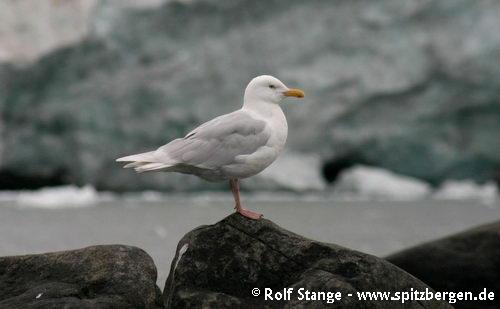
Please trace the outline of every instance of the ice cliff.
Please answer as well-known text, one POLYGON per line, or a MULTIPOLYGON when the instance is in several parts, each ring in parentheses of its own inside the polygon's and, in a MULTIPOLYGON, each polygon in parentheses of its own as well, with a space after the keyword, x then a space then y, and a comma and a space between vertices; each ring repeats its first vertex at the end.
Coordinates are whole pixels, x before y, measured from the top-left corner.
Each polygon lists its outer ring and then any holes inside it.
POLYGON ((284 107, 289 123, 288 151, 318 157, 322 163, 334 163, 347 156, 355 162, 377 166, 437 184, 448 178, 482 180, 499 179, 500 168, 500 3, 495 1, 329 1, 325 0, 305 1, 198 0, 194 1, 169 1, 160 6, 134 7, 116 5, 117 1, 100 1, 88 19, 88 33, 84 39, 67 47, 56 49, 29 65, 4 64, 0 70, 0 184, 5 185, 11 179, 30 181, 36 179, 57 184, 90 184, 106 190, 155 189, 192 190, 206 188, 207 184, 186 176, 147 175, 137 176, 113 163, 116 157, 151 149, 185 133, 196 124, 239 107, 244 86, 253 76, 264 73, 276 75, 289 85, 304 88, 308 96, 303 103, 287 102, 284 107))

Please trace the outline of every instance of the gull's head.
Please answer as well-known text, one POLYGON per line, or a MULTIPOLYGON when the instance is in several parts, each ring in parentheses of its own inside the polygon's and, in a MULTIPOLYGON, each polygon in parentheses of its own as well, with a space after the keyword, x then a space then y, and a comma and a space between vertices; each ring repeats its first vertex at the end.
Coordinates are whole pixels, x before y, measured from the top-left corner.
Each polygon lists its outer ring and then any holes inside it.
POLYGON ((272 76, 266 75, 262 75, 252 79, 246 88, 244 97, 244 101, 255 100, 271 103, 277 103, 281 102, 284 98, 289 97, 304 98, 304 93, 302 90, 289 88, 282 82, 278 79, 272 76))

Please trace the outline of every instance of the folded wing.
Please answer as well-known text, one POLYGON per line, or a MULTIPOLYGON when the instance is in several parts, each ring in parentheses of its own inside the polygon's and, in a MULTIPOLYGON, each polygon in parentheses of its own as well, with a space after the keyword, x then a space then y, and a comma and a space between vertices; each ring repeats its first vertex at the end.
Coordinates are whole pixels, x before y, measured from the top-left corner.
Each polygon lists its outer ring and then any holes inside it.
POLYGON ((204 169, 216 169, 234 163, 237 156, 252 154, 267 143, 270 135, 265 122, 256 118, 242 110, 218 117, 198 127, 189 133, 183 138, 176 139, 155 151, 121 158, 117 160, 131 162, 124 167, 133 167, 138 171, 164 170, 177 165, 186 165, 204 169))

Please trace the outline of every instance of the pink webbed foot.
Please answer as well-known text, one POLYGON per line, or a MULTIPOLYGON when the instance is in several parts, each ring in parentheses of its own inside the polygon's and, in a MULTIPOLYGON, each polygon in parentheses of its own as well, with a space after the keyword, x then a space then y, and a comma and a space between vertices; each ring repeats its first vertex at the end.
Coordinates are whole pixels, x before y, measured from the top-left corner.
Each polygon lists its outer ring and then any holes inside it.
POLYGON ((262 218, 263 215, 259 213, 249 210, 242 208, 238 209, 237 208, 237 212, 243 216, 248 218, 250 219, 257 220, 261 218, 262 218))
POLYGON ((241 215, 250 219, 257 220, 261 218, 262 214, 254 212, 253 211, 242 208, 241 205, 239 192, 239 180, 237 179, 231 179, 229 182, 235 201, 236 205, 235 206, 236 212, 240 213, 241 215))

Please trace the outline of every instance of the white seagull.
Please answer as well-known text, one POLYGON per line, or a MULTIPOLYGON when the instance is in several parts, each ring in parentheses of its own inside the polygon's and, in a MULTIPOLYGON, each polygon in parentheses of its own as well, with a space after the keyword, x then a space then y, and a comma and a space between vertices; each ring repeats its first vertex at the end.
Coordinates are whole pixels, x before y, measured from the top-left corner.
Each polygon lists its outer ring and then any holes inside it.
POLYGON ((253 219, 262 218, 261 214, 242 208, 239 193, 239 180, 258 174, 272 163, 276 159, 283 149, 287 138, 288 128, 285 116, 279 104, 286 97, 304 98, 303 90, 289 88, 277 78, 267 75, 262 75, 251 80, 245 90, 242 109, 217 117, 201 125, 190 132, 184 138, 178 138, 161 147, 154 151, 122 157, 115 161, 122 162, 130 162, 123 167, 128 168, 134 168, 138 172, 154 171, 175 172, 195 175, 209 181, 224 181, 228 180, 235 200, 235 208, 237 212, 246 217, 253 219))

